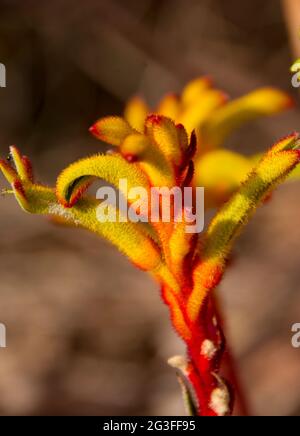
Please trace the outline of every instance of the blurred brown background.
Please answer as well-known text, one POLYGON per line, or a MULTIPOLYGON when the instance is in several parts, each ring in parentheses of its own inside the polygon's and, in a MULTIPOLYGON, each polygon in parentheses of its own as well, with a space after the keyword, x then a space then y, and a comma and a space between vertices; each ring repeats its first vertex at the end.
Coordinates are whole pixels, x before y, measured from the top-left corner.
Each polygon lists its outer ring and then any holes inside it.
MULTIPOLYGON (((7 88, 0 89, 0 152, 6 156, 9 144, 15 143, 32 158, 38 179, 53 185, 59 171, 75 159, 98 151, 102 145, 88 134, 88 127, 102 115, 121 113, 125 100, 138 91, 154 105, 165 91, 178 91, 186 81, 203 73, 213 76, 216 83, 234 98, 258 86, 275 85, 298 97, 290 82, 289 66, 292 60, 280 2, 276 0, 123 0, 4 1, 0 3, 0 61, 7 66, 7 88)), ((87 233, 52 226, 42 218, 23 214, 12 198, 0 198, 0 245, 0 322, 6 323, 8 348, 0 350, 0 414, 48 414, 175 415, 184 413, 179 390, 174 372, 166 363, 167 358, 182 351, 184 347, 171 328, 166 307, 161 303, 157 286, 143 273, 138 271, 111 246, 87 233)), ((224 304, 228 340, 236 357, 241 379, 252 413, 262 415, 300 415, 300 351, 291 347, 291 324, 300 321, 300 208, 299 183, 285 185, 278 190, 271 203, 260 210, 237 244, 235 264, 226 275, 219 292, 224 304)), ((279 137, 299 128, 299 105, 295 110, 271 119, 259 121, 247 126, 230 138, 227 146, 248 153, 266 148, 279 137)), ((7 186, 1 177, 1 187, 7 186)))

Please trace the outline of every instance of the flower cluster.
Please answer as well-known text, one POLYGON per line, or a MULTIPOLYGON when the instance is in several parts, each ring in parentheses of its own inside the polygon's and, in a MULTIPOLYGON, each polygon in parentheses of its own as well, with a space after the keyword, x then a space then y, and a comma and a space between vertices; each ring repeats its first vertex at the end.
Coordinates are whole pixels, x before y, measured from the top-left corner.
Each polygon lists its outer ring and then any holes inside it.
MULTIPOLYGON (((186 344, 188 356, 171 358, 169 363, 179 369, 183 388, 192 413, 200 415, 228 415, 232 408, 232 399, 227 384, 220 376, 220 365, 225 346, 224 339, 212 296, 212 292, 222 278, 234 240, 255 210, 278 184, 284 180, 296 167, 300 159, 298 134, 294 133, 278 142, 254 164, 247 166, 247 177, 243 176, 244 182, 226 188, 226 197, 234 192, 213 219, 203 234, 193 234, 185 232, 185 222, 177 222, 173 214, 167 223, 159 219, 155 222, 134 222, 119 220, 115 222, 99 222, 96 211, 99 202, 86 192, 92 182, 99 177, 118 189, 120 179, 126 179, 129 188, 142 187, 148 191, 153 187, 185 187, 198 184, 198 165, 202 168, 207 157, 213 158, 217 148, 231 129, 247 118, 273 113, 288 105, 287 97, 278 91, 266 89, 255 92, 239 100, 224 105, 224 94, 217 90, 209 88, 209 82, 204 78, 187 85, 181 97, 167 96, 153 115, 141 100, 133 99, 126 108, 125 118, 113 116, 100 119, 91 129, 92 133, 116 148, 111 154, 97 154, 73 163, 58 176, 55 189, 35 183, 29 159, 21 154, 16 147, 11 147, 9 160, 0 160, 0 168, 12 188, 7 193, 13 193, 21 207, 27 212, 54 216, 58 220, 74 226, 85 228, 109 240, 137 266, 151 274, 160 285, 163 300, 169 307, 173 326, 186 344)), ((211 204, 220 204, 220 196, 216 194, 220 186, 216 185, 211 192, 211 204)), ((108 205, 116 214, 120 213, 116 205, 108 205)), ((133 203, 133 198, 126 198, 129 205, 133 203)), ((219 165, 208 168, 216 170, 219 165)), ((238 170, 235 164, 231 171, 238 170)))
MULTIPOLYGON (((246 178, 261 156, 256 154, 247 156, 224 148, 224 141, 237 129, 244 124, 255 119, 274 115, 293 107, 294 103, 291 97, 278 89, 270 87, 259 88, 241 97, 232 100, 221 90, 214 88, 211 78, 201 77, 189 82, 183 89, 180 95, 170 94, 163 97, 156 108, 150 109, 144 100, 139 97, 133 97, 128 103, 124 112, 124 117, 130 125, 139 131, 143 131, 143 124, 146 117, 149 113, 157 113, 171 118, 177 123, 183 124, 189 135, 194 129, 197 139, 197 150, 195 158, 195 173, 193 182, 194 186, 205 186, 205 192, 206 207, 217 207, 229 198, 246 178)), ((299 178, 300 171, 295 171, 291 177, 299 178)))

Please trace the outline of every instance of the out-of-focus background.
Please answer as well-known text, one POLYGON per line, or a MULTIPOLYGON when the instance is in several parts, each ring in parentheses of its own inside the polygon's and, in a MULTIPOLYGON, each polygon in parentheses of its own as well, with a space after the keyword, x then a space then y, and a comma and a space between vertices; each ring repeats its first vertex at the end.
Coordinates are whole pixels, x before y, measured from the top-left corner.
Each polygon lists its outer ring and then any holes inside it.
MULTIPOLYGON (((76 159, 100 150, 102 144, 88 134, 88 127, 102 115, 121 113, 127 98, 138 92, 154 105, 165 92, 180 90, 187 80, 202 74, 211 75, 219 86, 234 98, 259 86, 272 85, 285 89, 298 100, 297 91, 291 87, 289 67, 293 59, 280 2, 276 0, 145 0, 33 1, 1 0, 0 5, 0 61, 7 66, 7 88, 0 88, 0 151, 5 157, 9 144, 17 144, 23 152, 31 157, 39 180, 53 185, 59 171, 76 159)), ((170 415, 183 414, 181 395, 174 372, 166 363, 167 358, 182 351, 184 347, 171 328, 166 307, 161 303, 157 286, 143 273, 138 271, 110 245, 83 231, 55 227, 42 218, 23 214, 13 198, 0 198, 0 321, 7 326, 7 349, 0 349, 0 414, 53 414, 170 415)), ((249 403, 250 413, 257 415, 300 415, 300 350, 291 347, 291 325, 300 321, 300 182, 282 186, 270 202, 259 211, 237 244, 235 260, 219 290, 226 322, 228 339, 236 359, 242 386, 249 403)), ((295 109, 279 116, 247 125, 227 141, 227 146, 247 154, 267 148, 278 138, 300 128, 299 104, 295 109)), ((2 177, 0 187, 7 187, 2 177)))

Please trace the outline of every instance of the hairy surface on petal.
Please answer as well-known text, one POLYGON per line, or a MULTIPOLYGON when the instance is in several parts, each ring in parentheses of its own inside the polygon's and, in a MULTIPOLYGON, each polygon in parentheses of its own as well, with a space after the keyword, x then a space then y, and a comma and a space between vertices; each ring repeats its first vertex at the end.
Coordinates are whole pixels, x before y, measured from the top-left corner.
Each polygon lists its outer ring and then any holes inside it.
MULTIPOLYGON (((115 213, 117 219, 113 222, 108 221, 104 222, 100 222, 97 217, 97 208, 99 202, 91 198, 86 198, 79 200, 77 204, 70 209, 67 209, 56 201, 54 191, 51 195, 44 191, 43 193, 44 199, 42 204, 46 206, 45 209, 35 209, 33 213, 44 213, 60 217, 66 223, 80 227, 90 231, 108 240, 114 245, 134 263, 138 267, 147 271, 154 271, 159 268, 162 262, 159 246, 155 243, 151 237, 147 236, 148 230, 142 223, 136 224, 129 222, 119 222, 119 213, 112 205, 108 205, 107 214, 115 213)), ((34 198, 38 198, 41 203, 41 186, 37 191, 36 187, 28 193, 28 200, 29 204, 34 204, 34 198)))
MULTIPOLYGON (((64 170, 62 171, 57 180, 56 190, 59 200, 66 206, 71 207, 80 197, 82 195, 81 184, 79 188, 79 196, 74 195, 74 191, 76 191, 77 183, 82 181, 82 178, 91 177, 96 177, 104 180, 118 188, 119 188, 119 179, 126 179, 128 186, 128 190, 134 187, 142 187, 149 191, 150 186, 146 176, 136 164, 131 164, 129 163, 119 155, 97 155, 80 160, 72 164, 64 170), (72 198, 72 202, 70 202, 71 196, 72 198)), ((127 192, 122 192, 127 198, 127 192)))
POLYGON ((257 166, 251 173, 246 181, 226 205, 224 205, 212 221, 207 231, 204 245, 201 251, 201 261, 196 267, 194 271, 194 287, 188 302, 188 313, 194 321, 197 317, 204 298, 209 290, 213 289, 220 280, 229 252, 236 237, 260 204, 275 187, 286 178, 289 173, 294 169, 299 162, 298 135, 293 134, 275 144, 263 157, 257 166))
POLYGON ((129 156, 134 162, 136 159, 138 165, 148 177, 152 186, 158 187, 163 186, 171 187, 174 186, 176 180, 173 166, 167 159, 160 149, 147 137, 141 134, 132 134, 126 138, 120 147, 120 151, 126 160, 129 156))
POLYGON ((10 146, 10 156, 13 160, 20 179, 26 181, 32 181, 33 178, 31 165, 30 162, 26 156, 22 156, 18 149, 14 146, 10 146))
POLYGON ((183 152, 185 152, 187 149, 189 145, 189 138, 187 132, 182 124, 178 123, 176 125, 178 138, 180 146, 183 152))
MULTIPOLYGON (((27 180, 21 180, 18 173, 5 161, 0 160, 0 168, 13 189, 12 191, 23 210, 30 213, 47 215, 56 217, 58 222, 61 221, 65 224, 84 228, 95 233, 111 242, 123 253, 129 257, 132 262, 140 268, 154 273, 161 269, 163 261, 161 255, 159 245, 156 244, 157 236, 154 230, 149 228, 148 223, 118 222, 119 212, 115 210, 113 205, 108 205, 107 213, 114 212, 116 217, 115 221, 100 222, 97 216, 97 208, 100 203, 96 199, 86 198, 79 200, 77 204, 71 208, 67 208, 58 202, 54 189, 38 184, 34 184, 27 180)), ((19 159, 20 154, 13 153, 13 160, 19 159)), ((18 168, 21 173, 24 169, 18 168)))
POLYGON ((129 125, 127 121, 120 117, 116 116, 109 116, 100 119, 90 128, 90 132, 99 139, 103 141, 112 145, 118 146, 125 140, 126 136, 134 132, 134 129, 129 125))
MULTIPOLYGON (((146 131, 150 138, 153 139, 167 159, 177 165, 179 165, 182 159, 182 152, 180 140, 179 133, 179 129, 181 130, 183 127, 177 128, 174 122, 169 118, 165 117, 161 115, 157 115, 153 114, 148 116, 146 122, 146 131)), ((181 136, 183 132, 180 132, 181 136)))
POLYGON ((0 170, 2 171, 3 175, 10 184, 17 180, 20 180, 19 176, 17 172, 6 160, 2 159, 0 161, 0 170))
POLYGON ((177 277, 183 282, 187 281, 188 277, 185 277, 185 273, 184 266, 185 266, 184 261, 187 255, 190 255, 192 259, 192 250, 193 242, 195 235, 190 233, 186 233, 186 224, 183 220, 182 222, 175 223, 174 228, 169 241, 169 246, 171 266, 172 270, 177 277))
MULTIPOLYGON (((148 271, 154 271, 159 268, 162 262, 159 248, 150 238, 145 235, 145 231, 142 228, 142 223, 136 224, 129 221, 127 222, 113 222, 108 221, 103 223, 97 219, 97 208, 98 202, 90 199, 82 199, 72 208, 66 210, 71 213, 73 218, 78 225, 103 237, 115 245, 123 254, 127 255, 132 262, 141 269, 148 271)), ((108 213, 114 210, 114 206, 108 205, 108 213)), ((119 213, 116 210, 118 218, 119 213)))

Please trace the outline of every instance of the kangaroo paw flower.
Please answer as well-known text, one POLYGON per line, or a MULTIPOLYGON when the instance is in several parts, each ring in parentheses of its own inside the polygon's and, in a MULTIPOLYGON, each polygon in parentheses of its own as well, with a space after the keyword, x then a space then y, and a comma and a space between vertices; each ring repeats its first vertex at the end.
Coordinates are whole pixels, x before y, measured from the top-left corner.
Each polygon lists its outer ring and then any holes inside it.
MULTIPOLYGON (((219 145, 230 129, 246 119, 250 111, 252 119, 258 113, 271 114, 287 103, 283 96, 271 90, 262 90, 231 104, 226 104, 222 93, 212 88, 211 81, 199 78, 187 86, 180 97, 169 97, 160 103, 159 108, 165 114, 177 116, 174 120, 160 113, 147 114, 148 108, 141 100, 132 100, 126 110, 126 120, 120 117, 108 117, 98 120, 90 130, 96 137, 116 147, 112 155, 97 154, 71 164, 58 175, 55 189, 34 182, 30 161, 12 146, 9 160, 0 160, 0 168, 19 204, 27 212, 50 216, 53 220, 86 229, 108 240, 130 259, 133 264, 151 274, 160 285, 162 299, 169 308, 172 326, 186 344, 187 356, 170 359, 169 363, 179 371, 178 376, 187 405, 191 414, 214 416, 223 416, 231 413, 233 402, 227 382, 221 378, 220 372, 225 342, 213 299, 212 292, 222 278, 235 239, 257 208, 270 194, 296 167, 300 159, 300 141, 297 132, 282 139, 263 155, 253 169, 254 161, 248 165, 248 159, 232 154, 217 155, 217 149, 202 156, 200 177, 211 191, 225 183, 232 183, 234 192, 212 220, 206 232, 201 235, 187 230, 187 224, 194 224, 197 194, 194 171, 197 177, 198 150, 204 130, 209 144, 219 145), (102 199, 89 196, 87 190, 97 178, 114 187, 113 196, 118 189, 126 206, 126 210, 115 202, 107 203, 102 199), (191 187, 194 185, 191 205, 176 201, 176 193, 191 187), (244 166, 242 173, 231 179, 227 169, 222 168, 227 158, 230 167, 236 161, 238 167, 244 166), (152 210, 152 190, 160 194, 154 219, 148 215, 152 210), (170 207, 168 218, 164 220, 163 201, 168 196, 170 207), (147 196, 137 200, 131 192, 142 192, 147 196), (139 218, 131 221, 127 208, 139 218), (99 210, 105 211, 104 219, 99 217, 99 210), (220 131, 215 132, 213 126, 220 131)), ((228 186, 224 194, 228 195, 228 186)))
MULTIPOLYGON (((245 179, 255 164, 256 156, 247 157, 221 148, 224 142, 232 132, 244 124, 258 118, 272 116, 284 111, 293 107, 294 103, 290 96, 278 89, 270 87, 259 88, 241 97, 231 100, 225 92, 215 88, 210 77, 198 77, 187 84, 179 95, 168 94, 162 98, 156 108, 150 109, 141 97, 133 97, 126 106, 124 114, 126 121, 132 128, 140 133, 144 133, 144 122, 152 112, 152 121, 158 121, 160 115, 170 118, 178 125, 183 125, 185 134, 190 136, 194 131, 197 154, 194 160, 194 170, 193 186, 206 186, 206 208, 217 207, 227 201, 245 179)), ((177 164, 180 160, 180 150, 170 150, 169 158, 172 154, 177 164)), ((300 171, 295 169, 290 178, 292 180, 298 180, 300 171)), ((298 71, 299 63, 297 60, 291 71, 298 71)), ((122 131, 127 133, 128 129, 119 119, 118 123, 123 126, 122 131)), ((120 138, 116 141, 111 137, 111 143, 118 145, 120 138)), ((171 130, 167 131, 163 130, 164 134, 172 134, 171 130)), ((161 137, 161 146, 166 150, 161 137)), ((105 140, 103 135, 98 135, 99 138, 105 140)), ((181 144, 186 143, 186 139, 182 139, 181 144)), ((159 136, 159 127, 155 131, 159 136)), ((129 153, 127 159, 132 157, 129 153)), ((109 121, 113 117, 108 117, 109 121)))

